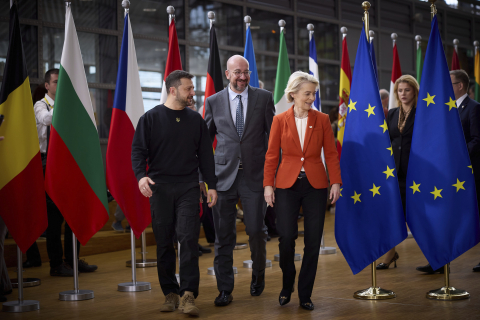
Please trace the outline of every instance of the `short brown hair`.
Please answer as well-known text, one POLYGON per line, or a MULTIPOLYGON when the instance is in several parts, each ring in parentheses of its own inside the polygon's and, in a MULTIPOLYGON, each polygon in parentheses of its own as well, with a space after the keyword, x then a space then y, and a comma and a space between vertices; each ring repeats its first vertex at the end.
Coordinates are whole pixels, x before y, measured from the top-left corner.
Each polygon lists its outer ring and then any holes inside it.
POLYGON ((185 78, 190 79, 191 79, 195 76, 185 71, 181 70, 175 70, 168 75, 165 81, 165 88, 162 88, 162 90, 167 90, 167 94, 169 94, 169 88, 173 87, 177 89, 181 84, 181 79, 185 78))
POLYGON ((452 75, 459 81, 463 84, 465 91, 468 91, 469 83, 469 77, 466 71, 465 71, 461 69, 457 70, 454 70, 450 71, 450 75, 452 75))
POLYGON ((59 69, 55 68, 53 69, 51 69, 46 72, 45 77, 45 83, 51 84, 50 83, 52 73, 53 74, 54 74, 58 75, 59 73, 59 69))
POLYGON ((398 87, 400 83, 406 83, 412 87, 414 91, 414 106, 415 108, 418 99, 419 87, 419 85, 417 81, 413 76, 409 75, 404 75, 399 78, 396 81, 394 85, 394 92, 398 108, 399 107, 401 106, 401 102, 398 96, 398 87))

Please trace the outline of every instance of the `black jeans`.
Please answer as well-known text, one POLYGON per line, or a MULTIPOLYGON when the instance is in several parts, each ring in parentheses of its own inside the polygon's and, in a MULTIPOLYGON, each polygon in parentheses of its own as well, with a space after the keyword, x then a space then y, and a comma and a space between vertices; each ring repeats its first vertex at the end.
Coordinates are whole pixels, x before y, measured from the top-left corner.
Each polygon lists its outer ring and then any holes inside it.
POLYGON ((199 216, 198 212, 200 187, 197 181, 192 183, 159 183, 150 186, 154 195, 150 198, 152 221, 152 226, 157 245, 157 268, 160 285, 165 296, 172 292, 182 295, 186 291, 191 291, 197 298, 199 283, 199 269, 198 264, 199 250, 198 246, 199 232, 199 216), (173 242, 175 231, 180 245, 179 249, 180 253, 180 287, 175 277, 176 263, 176 256, 173 242))
POLYGON ((294 286, 296 271, 294 262, 295 246, 295 241, 298 236, 298 225, 297 220, 300 208, 303 207, 305 237, 304 235, 304 254, 300 273, 298 281, 298 293, 301 300, 310 298, 312 293, 313 288, 316 275, 321 239, 323 230, 327 197, 327 189, 316 189, 312 187, 306 177, 297 180, 291 188, 287 189, 276 189, 275 194, 275 204, 277 216, 277 230, 279 234, 280 264, 283 274, 283 289, 290 291, 294 286))

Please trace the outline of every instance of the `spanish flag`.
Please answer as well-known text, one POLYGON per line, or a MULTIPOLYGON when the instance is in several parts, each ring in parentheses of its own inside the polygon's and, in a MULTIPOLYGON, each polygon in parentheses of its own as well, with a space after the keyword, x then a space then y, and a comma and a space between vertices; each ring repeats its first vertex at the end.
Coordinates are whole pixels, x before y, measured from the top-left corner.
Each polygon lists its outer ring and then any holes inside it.
POLYGON ((480 101, 480 51, 477 46, 475 56, 474 70, 475 84, 475 99, 476 101, 480 101))
POLYGON ((346 116, 347 118, 347 106, 349 102, 350 91, 352 79, 352 76, 347 44, 346 36, 345 34, 342 43, 342 55, 340 76, 339 97, 339 118, 338 123, 337 146, 337 150, 340 159, 343 144, 346 116))
POLYGON ((10 11, 10 20, 9 45, 0 94, 0 114, 4 114, 4 121, 0 128, 0 136, 4 136, 4 140, 0 142, 0 215, 3 219, 10 233, 23 253, 25 252, 47 228, 47 221, 46 200, 40 151, 29 81, 24 55, 16 4, 14 3, 10 11))

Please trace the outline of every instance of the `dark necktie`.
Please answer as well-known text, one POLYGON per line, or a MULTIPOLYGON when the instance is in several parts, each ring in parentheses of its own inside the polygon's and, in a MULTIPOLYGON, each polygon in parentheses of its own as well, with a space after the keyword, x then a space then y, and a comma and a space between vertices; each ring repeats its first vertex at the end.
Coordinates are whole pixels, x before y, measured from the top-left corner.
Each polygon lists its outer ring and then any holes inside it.
POLYGON ((243 134, 244 126, 243 106, 241 98, 241 95, 237 95, 236 99, 237 98, 238 99, 236 113, 236 126, 237 132, 241 140, 243 134))

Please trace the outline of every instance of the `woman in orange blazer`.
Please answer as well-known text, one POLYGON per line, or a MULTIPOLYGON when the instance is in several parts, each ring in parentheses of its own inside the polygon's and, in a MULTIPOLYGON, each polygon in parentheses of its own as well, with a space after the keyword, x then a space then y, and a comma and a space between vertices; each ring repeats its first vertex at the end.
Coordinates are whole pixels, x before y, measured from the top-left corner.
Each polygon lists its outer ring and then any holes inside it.
POLYGON ((304 218, 305 243, 304 256, 298 282, 300 306, 311 311, 315 307, 310 299, 316 274, 321 239, 323 228, 329 183, 324 165, 321 158, 322 148, 324 149, 325 160, 329 170, 331 188, 330 197, 333 203, 337 201, 340 194, 341 179, 339 162, 333 134, 328 116, 311 108, 319 83, 314 77, 306 73, 298 71, 291 75, 285 92, 287 101, 295 103, 290 109, 274 117, 270 133, 269 143, 264 166, 264 197, 269 206, 276 206, 277 220, 277 230, 279 234, 280 266, 283 272, 283 287, 279 297, 280 306, 288 303, 293 292, 296 272, 294 263, 295 241, 298 236, 297 217, 302 206, 304 218), (278 167, 280 150, 282 154, 282 161, 278 167))

